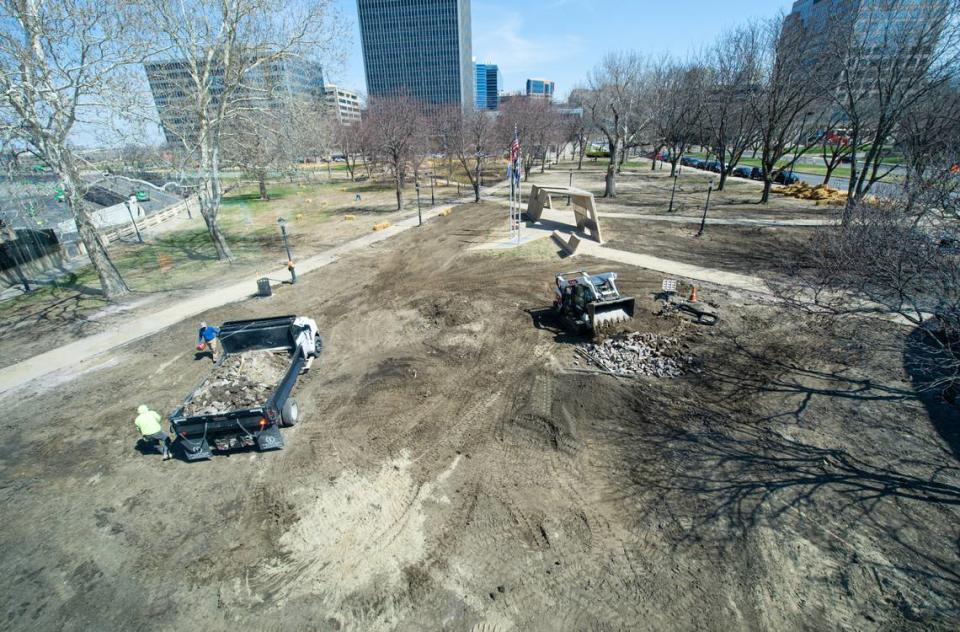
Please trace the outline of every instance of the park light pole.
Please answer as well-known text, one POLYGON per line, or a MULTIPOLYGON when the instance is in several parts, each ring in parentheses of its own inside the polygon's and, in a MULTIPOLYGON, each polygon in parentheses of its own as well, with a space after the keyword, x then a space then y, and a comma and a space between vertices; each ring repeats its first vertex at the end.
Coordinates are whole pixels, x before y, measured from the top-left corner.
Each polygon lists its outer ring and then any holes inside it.
POLYGON ((674 203, 675 195, 679 173, 675 173, 673 177, 673 184, 670 202, 668 212, 673 212, 674 203))
POLYGON ((710 196, 713 189, 714 182, 712 178, 709 182, 707 196, 703 214, 700 226, 698 231, 696 237, 702 236, 705 227, 705 223, 709 206, 710 196))
POLYGON ((292 255, 289 244, 286 227, 288 222, 282 217, 278 217, 277 222, 280 228, 283 241, 287 257, 287 267, 291 275, 291 284, 295 284, 297 279, 292 255))
POLYGON ((416 195, 417 199, 418 219, 418 226, 422 226, 422 216, 420 194, 420 183, 418 179, 415 183, 416 195))
POLYGON ((436 206, 435 199, 435 174, 431 173, 429 177, 430 177, 431 187, 431 206, 436 206))
POLYGON ((142 236, 137 225, 132 211, 132 207, 135 202, 136 204, 136 197, 132 194, 125 204, 127 209, 139 243, 144 243, 142 236))

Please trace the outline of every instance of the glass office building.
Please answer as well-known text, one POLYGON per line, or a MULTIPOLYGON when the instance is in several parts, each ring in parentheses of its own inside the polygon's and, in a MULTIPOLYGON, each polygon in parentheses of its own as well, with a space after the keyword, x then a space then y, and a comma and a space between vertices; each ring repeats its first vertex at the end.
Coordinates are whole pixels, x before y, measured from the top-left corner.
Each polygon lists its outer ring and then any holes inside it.
POLYGON ((544 79, 527 79, 526 84, 526 95, 530 97, 536 97, 549 99, 553 98, 555 86, 554 82, 544 79))
MULTIPOLYGON (((195 142, 199 129, 199 118, 196 112, 197 89, 189 70, 189 63, 185 60, 171 60, 144 63, 144 68, 159 116, 162 129, 168 144, 180 141, 195 142)), ((247 100, 252 107, 273 107, 288 97, 305 98, 322 103, 325 97, 322 67, 317 63, 297 58, 286 58, 262 63, 247 71, 235 98, 247 100)), ((223 86, 222 78, 224 71, 223 66, 215 63, 211 67, 210 110, 218 107, 223 86)))
POLYGON ((498 66, 494 64, 486 64, 476 63, 475 68, 475 106, 477 110, 497 110, 499 102, 499 94, 502 83, 501 75, 498 66))
POLYGON ((372 97, 405 94, 427 105, 458 104, 466 107, 473 103, 475 91, 471 39, 470 0, 358 0, 358 11, 368 95, 372 97))

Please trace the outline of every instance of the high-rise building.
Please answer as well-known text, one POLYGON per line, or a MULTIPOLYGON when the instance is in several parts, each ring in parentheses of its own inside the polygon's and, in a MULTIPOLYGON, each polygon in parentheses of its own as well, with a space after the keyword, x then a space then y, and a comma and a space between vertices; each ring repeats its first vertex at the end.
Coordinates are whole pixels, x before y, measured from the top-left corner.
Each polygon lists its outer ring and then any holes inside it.
MULTIPOLYGON (((185 59, 144 63, 147 77, 159 115, 162 129, 168 143, 195 139, 199 129, 199 118, 196 112, 197 94, 195 84, 190 75, 189 66, 185 59)), ((309 98, 321 103, 325 97, 322 67, 317 63, 297 58, 275 60, 254 66, 244 74, 237 98, 247 99, 259 107, 273 107, 290 97, 309 98)), ((219 105, 223 86, 219 79, 223 74, 223 68, 214 67, 212 73, 211 98, 208 106, 211 110, 219 105)))
POLYGON ((494 64, 485 64, 477 63, 475 66, 475 107, 479 110, 495 110, 498 108, 500 87, 502 86, 502 78, 498 66, 494 64))
POLYGON ((803 27, 802 35, 810 45, 808 56, 832 59, 837 67, 834 73, 838 80, 837 88, 852 86, 866 94, 878 95, 877 72, 886 73, 925 72, 937 47, 944 23, 948 21, 951 0, 795 0, 791 12, 787 17, 784 28, 803 27), (858 68, 858 77, 843 77, 844 68, 858 68), (896 58, 895 67, 890 63, 896 58))
POLYGON ((554 82, 544 79, 527 79, 526 84, 526 95, 532 97, 552 99, 554 94, 555 86, 554 82))
POLYGON ((325 85, 326 103, 330 111, 335 117, 337 121, 342 124, 349 124, 361 122, 361 112, 359 96, 355 92, 349 91, 332 84, 325 85))
POLYGON ((376 97, 404 94, 426 105, 456 104, 466 107, 474 105, 474 78, 472 56, 470 0, 357 0, 368 96, 376 97))

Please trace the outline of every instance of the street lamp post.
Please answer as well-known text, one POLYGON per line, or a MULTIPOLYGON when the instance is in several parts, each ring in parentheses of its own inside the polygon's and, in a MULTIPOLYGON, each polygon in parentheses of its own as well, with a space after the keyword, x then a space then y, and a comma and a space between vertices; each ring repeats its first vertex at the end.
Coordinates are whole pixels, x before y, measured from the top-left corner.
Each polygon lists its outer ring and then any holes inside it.
POLYGON ((417 201, 418 215, 418 225, 422 227, 422 216, 420 194, 420 185, 419 181, 416 181, 415 185, 417 201))
POLYGON ((714 180, 713 182, 712 178, 709 182, 707 196, 703 214, 700 226, 696 237, 702 236, 705 227, 705 223, 709 206, 710 196, 713 189, 714 180))
POLYGON ((431 187, 431 206, 436 206, 435 199, 435 176, 432 172, 430 175, 431 187))
POLYGON ((280 228, 283 241, 287 257, 287 267, 291 275, 291 284, 295 284, 297 279, 296 273, 291 251, 289 244, 286 227, 287 223, 284 218, 278 218, 277 222, 280 228))
MULTIPOLYGON (((569 174, 569 188, 572 188, 573 176, 573 171, 571 170, 569 174)), ((571 196, 567 195, 567 206, 571 205, 571 196)))
POLYGON ((673 210, 675 195, 679 173, 678 173, 673 176, 673 184, 670 202, 668 212, 673 212, 673 210))
POLYGON ((135 220, 132 210, 132 206, 135 200, 135 196, 131 196, 131 198, 126 201, 125 205, 132 224, 135 230, 136 235, 139 243, 143 244, 143 239, 135 220))

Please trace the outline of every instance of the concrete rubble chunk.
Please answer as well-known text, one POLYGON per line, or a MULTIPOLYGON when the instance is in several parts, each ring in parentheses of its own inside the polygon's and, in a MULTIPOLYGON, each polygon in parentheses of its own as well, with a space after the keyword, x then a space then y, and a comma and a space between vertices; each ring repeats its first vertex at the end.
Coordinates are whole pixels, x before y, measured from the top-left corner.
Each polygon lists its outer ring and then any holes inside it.
POLYGON ((578 346, 578 351, 588 362, 604 371, 620 376, 648 376, 664 378, 678 377, 684 374, 687 366, 691 364, 693 358, 683 353, 682 343, 676 338, 643 332, 634 332, 618 335, 598 343, 585 343, 578 346))

